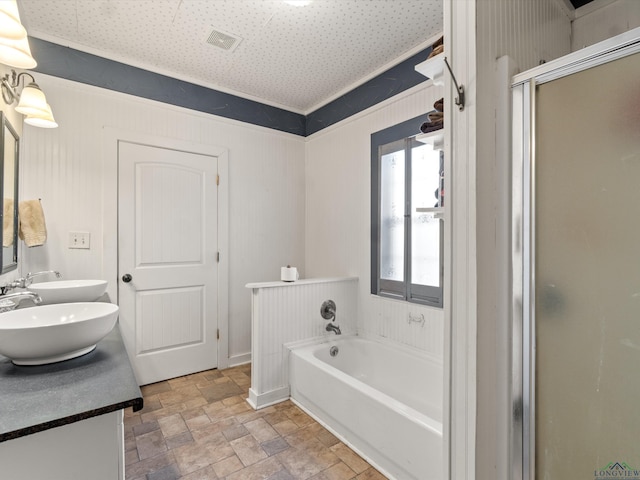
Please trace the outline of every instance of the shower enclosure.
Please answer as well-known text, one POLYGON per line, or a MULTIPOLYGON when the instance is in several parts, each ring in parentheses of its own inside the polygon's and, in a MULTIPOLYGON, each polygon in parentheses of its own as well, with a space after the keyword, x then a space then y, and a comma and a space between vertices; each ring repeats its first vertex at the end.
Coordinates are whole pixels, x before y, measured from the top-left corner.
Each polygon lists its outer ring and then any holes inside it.
POLYGON ((513 436, 512 479, 563 479, 640 478, 640 52, 640 38, 631 32, 515 77, 513 88, 514 137, 512 242, 513 278, 513 436))

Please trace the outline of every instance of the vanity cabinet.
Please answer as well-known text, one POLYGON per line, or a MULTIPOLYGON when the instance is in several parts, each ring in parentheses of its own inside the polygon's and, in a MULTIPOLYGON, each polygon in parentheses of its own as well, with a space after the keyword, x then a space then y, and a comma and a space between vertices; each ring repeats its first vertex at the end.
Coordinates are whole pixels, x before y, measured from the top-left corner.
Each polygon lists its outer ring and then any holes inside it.
POLYGON ((0 478, 15 480, 107 480, 124 479, 124 442, 123 415, 124 409, 131 406, 136 412, 142 408, 143 400, 123 343, 118 324, 110 334, 100 341, 92 352, 77 358, 47 365, 31 366, 18 366, 0 355, 0 466, 0 478))
POLYGON ((93 480, 124 480, 124 455, 123 410, 119 410, 12 440, 0 444, 0 463, 2 471, 1 477, 13 480, 70 480, 91 478, 93 480))

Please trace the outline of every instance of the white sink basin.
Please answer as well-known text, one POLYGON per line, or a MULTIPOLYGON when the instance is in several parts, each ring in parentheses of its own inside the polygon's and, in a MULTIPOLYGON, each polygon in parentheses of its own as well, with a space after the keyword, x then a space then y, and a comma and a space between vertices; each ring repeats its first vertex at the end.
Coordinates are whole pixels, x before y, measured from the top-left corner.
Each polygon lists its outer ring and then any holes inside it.
POLYGON ((78 302, 93 302, 102 296, 106 290, 107 286, 107 281, 103 280, 62 280, 55 281, 36 283, 29 285, 28 290, 38 294, 41 298, 44 305, 48 304, 78 302))
POLYGON ((40 365, 70 359, 88 353, 94 349, 97 343, 112 330, 117 320, 119 308, 116 304, 97 302, 79 302, 75 303, 58 304, 19 309, 0 314, 0 354, 10 358, 16 365, 40 365))

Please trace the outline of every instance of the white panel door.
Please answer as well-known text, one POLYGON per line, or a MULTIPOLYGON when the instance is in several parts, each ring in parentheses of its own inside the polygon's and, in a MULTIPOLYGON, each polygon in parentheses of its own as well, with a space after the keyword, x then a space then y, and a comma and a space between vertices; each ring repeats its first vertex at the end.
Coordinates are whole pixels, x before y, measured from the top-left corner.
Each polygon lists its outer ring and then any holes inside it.
POLYGON ((118 141, 118 236, 120 321, 125 343, 139 383, 143 385, 211 368, 217 367, 217 190, 216 181, 218 164, 217 157, 147 145, 118 141))

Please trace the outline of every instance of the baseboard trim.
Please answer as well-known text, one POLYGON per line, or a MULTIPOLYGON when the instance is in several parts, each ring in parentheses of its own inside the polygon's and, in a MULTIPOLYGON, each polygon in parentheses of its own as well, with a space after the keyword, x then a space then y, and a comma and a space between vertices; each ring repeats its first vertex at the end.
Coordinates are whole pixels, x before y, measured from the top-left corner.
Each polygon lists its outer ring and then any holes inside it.
POLYGON ((228 367, 233 367, 249 363, 251 362, 251 354, 249 351, 248 353, 237 355, 230 357, 228 363, 228 367))
POLYGON ((290 387, 288 386, 260 394, 256 393, 251 387, 249 390, 249 397, 245 400, 256 410, 258 410, 284 401, 290 399, 290 387))

